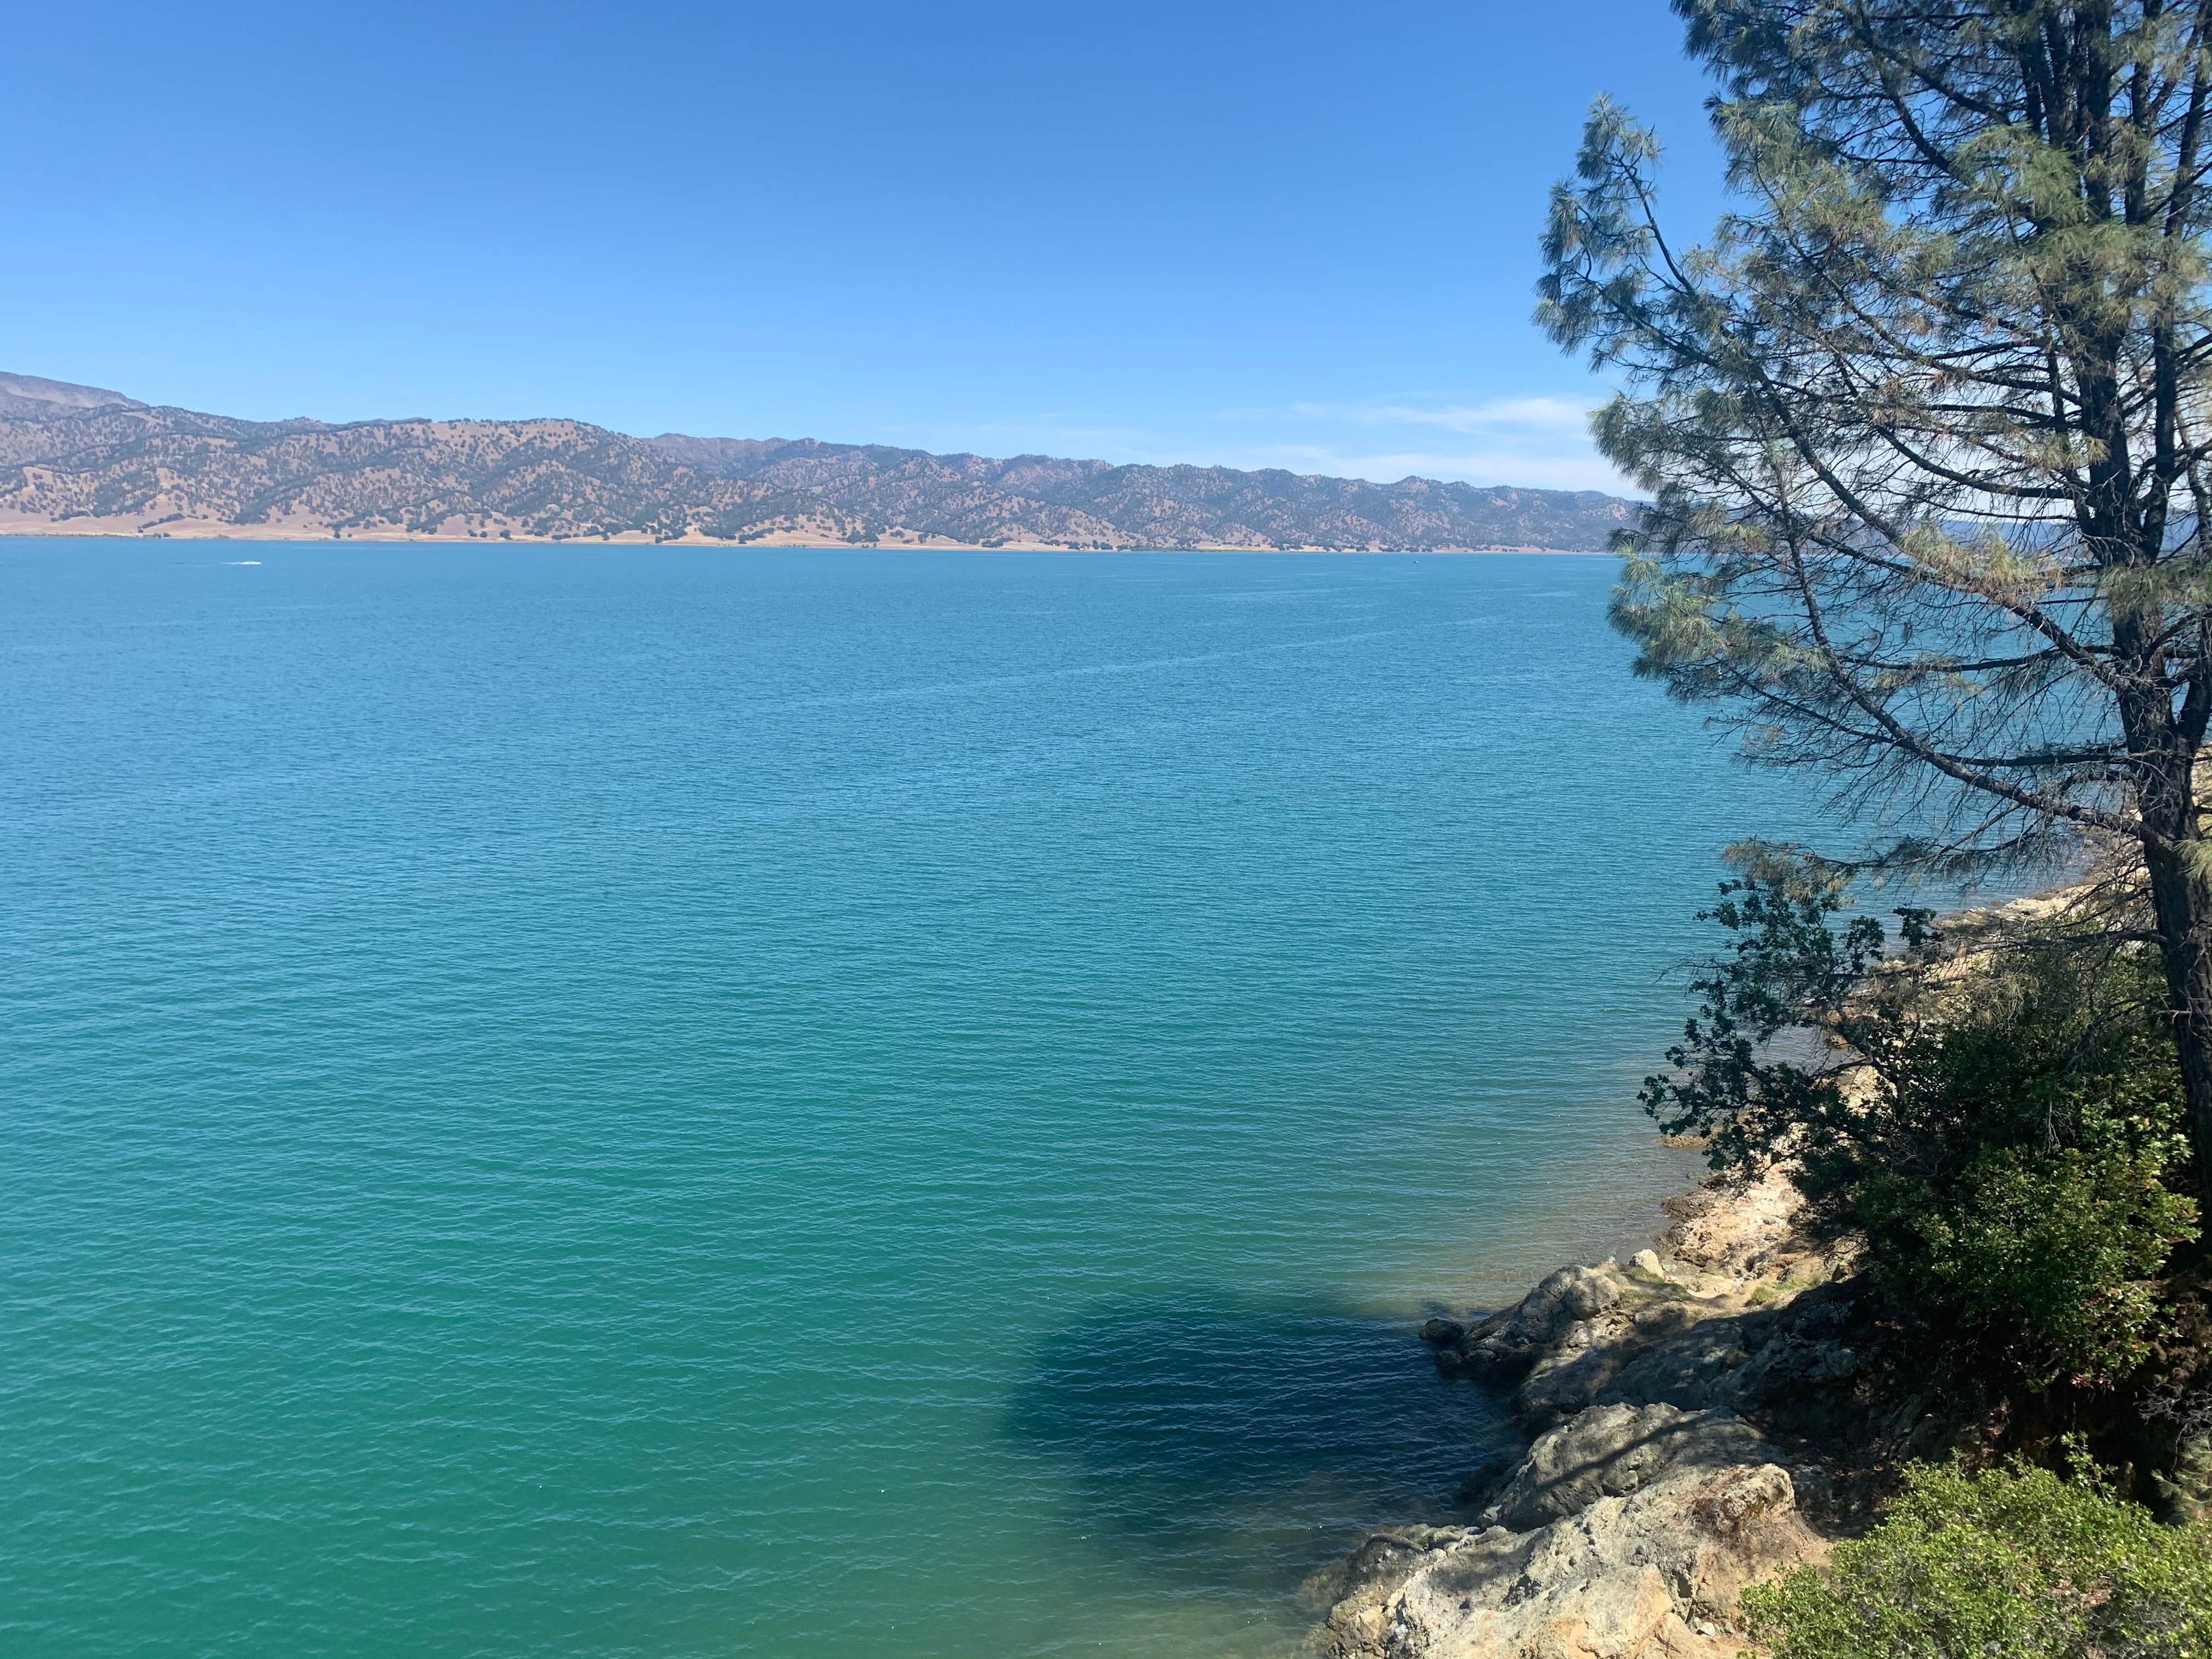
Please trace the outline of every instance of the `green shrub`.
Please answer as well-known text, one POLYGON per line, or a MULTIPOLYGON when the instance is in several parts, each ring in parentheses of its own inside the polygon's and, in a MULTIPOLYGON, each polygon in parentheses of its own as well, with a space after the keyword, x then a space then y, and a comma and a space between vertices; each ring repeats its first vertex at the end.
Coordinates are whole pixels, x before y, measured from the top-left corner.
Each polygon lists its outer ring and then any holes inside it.
POLYGON ((1716 1164, 1753 1166, 1786 1157, 1814 1225, 1864 1236, 1869 1277, 1934 1330, 1974 1345, 2033 1389, 2066 1376, 2093 1386, 2117 1382, 2146 1358, 2162 1317, 2157 1280, 2177 1244, 2197 1237, 2179 1073, 2156 954, 2051 930, 1962 959, 1941 950, 1924 912, 1904 911, 1904 952, 1886 956, 1886 929, 1869 915, 1830 925, 1844 905, 1840 890, 1782 861, 1768 860, 1706 914, 1734 933, 1733 947, 1697 982, 1704 1003, 1668 1059, 1680 1070, 1646 1080, 1644 1102, 1670 1133, 1707 1132, 1716 1164))
POLYGON ((1780 1659, 2204 1659, 2212 1654, 2212 1555, 2201 1532, 2163 1527, 2140 1507, 2113 1497, 2093 1479, 2069 1482, 2046 1470, 2018 1464, 1984 1474, 1924 1466, 1909 1473, 1906 1491, 1889 1516, 1865 1539, 1839 1545, 1830 1572, 1802 1568, 1744 1595, 1743 1606, 1752 1632, 1780 1659))
POLYGON ((2176 1244, 2196 1237, 2194 1204, 2160 1184, 2160 1161, 2141 1154, 2065 1146, 2046 1152, 2013 1146, 1985 1149, 1942 1191, 1893 1181, 1869 1182, 1856 1204, 1863 1220, 1893 1243, 1873 1263, 1877 1281, 1900 1302, 1937 1310, 2005 1351, 2032 1387, 2042 1388, 2063 1375, 2088 1385, 2116 1383, 2148 1358, 2160 1310, 2153 1279, 2176 1244), (1893 1212, 1885 1202, 1901 1188, 1905 1202, 1893 1212))

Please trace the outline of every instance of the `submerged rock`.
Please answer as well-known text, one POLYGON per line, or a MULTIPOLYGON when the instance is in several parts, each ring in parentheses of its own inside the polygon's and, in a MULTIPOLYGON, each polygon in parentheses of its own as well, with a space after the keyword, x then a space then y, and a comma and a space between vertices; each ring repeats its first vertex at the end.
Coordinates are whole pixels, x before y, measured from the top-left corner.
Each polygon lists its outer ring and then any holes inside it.
POLYGON ((1487 1506, 1518 1468, 1521 1459, 1518 1455, 1505 1455, 1490 1459, 1465 1477, 1455 1492, 1454 1504, 1465 1509, 1479 1509, 1487 1506))

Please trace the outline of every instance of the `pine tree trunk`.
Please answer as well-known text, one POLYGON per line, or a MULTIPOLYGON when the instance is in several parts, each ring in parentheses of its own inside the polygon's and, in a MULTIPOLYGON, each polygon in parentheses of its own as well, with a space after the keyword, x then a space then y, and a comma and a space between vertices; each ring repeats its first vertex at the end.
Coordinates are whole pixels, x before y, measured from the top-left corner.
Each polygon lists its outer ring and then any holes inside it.
POLYGON ((2175 1041, 2185 1092, 2201 1215, 2212 1219, 2212 887, 2190 869, 2185 848, 2170 847, 2165 850, 2145 849, 2154 912, 2166 968, 2175 1041))

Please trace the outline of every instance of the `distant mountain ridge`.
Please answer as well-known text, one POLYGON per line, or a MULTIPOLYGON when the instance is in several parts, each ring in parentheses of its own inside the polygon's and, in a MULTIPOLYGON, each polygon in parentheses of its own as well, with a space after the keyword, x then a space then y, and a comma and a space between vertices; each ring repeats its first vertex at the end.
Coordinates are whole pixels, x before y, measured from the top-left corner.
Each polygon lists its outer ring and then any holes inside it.
POLYGON ((1218 467, 1128 465, 1032 455, 1002 459, 810 440, 739 440, 668 434, 643 441, 572 420, 254 422, 144 404, 103 389, 0 373, 0 532, 689 541, 821 544, 1456 550, 1516 547, 1596 551, 1637 514, 1637 504, 1598 492, 1486 488, 1412 477, 1393 483, 1218 467))
POLYGON ((843 507, 928 536, 975 544, 1022 541, 1093 546, 1458 550, 1514 546, 1601 550, 1612 532, 1632 521, 1636 504, 1603 494, 1478 486, 1410 477, 1395 483, 1222 467, 1133 465, 1030 455, 1005 459, 814 441, 701 439, 671 434, 647 441, 661 453, 706 472, 807 491, 843 507))
POLYGON ((41 419, 56 409, 84 410, 109 407, 144 408, 143 404, 108 390, 42 379, 39 377, 0 374, 0 417, 41 419))

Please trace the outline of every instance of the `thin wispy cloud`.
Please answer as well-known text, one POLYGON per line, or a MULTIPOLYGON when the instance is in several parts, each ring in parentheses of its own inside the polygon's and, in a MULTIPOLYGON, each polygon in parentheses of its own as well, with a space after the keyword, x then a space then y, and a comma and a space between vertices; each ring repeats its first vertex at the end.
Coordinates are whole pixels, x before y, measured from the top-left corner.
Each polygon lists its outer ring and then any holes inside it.
POLYGON ((1588 427, 1589 406, 1578 401, 1541 396, 1492 399, 1474 404, 1423 404, 1406 403, 1368 404, 1300 403, 1291 406, 1291 414, 1300 417, 1342 422, 1367 426, 1426 426, 1465 434, 1519 430, 1535 432, 1585 434, 1588 427))
POLYGON ((1633 487, 1597 452, 1588 428, 1593 399, 1529 395, 1482 398, 1407 396, 1357 402, 1304 401, 1273 406, 1218 410, 1168 428, 1134 428, 1060 410, 957 428, 883 434, 926 448, 957 447, 1003 455, 1028 452, 1103 458, 1122 463, 1212 465, 1395 482, 1411 475, 1476 484, 1634 493, 1633 487))
POLYGON ((1279 467, 1298 473, 1362 478, 1378 483, 1394 483, 1410 476, 1482 484, 1564 489, 1598 489, 1611 494, 1626 493, 1628 486, 1611 465, 1595 453, 1543 454, 1519 449, 1363 451, 1356 447, 1314 445, 1257 447, 1224 456, 1222 464, 1249 468, 1279 467))
POLYGON ((1246 421, 1277 428, 1273 440, 1244 446, 1245 465, 1272 465, 1392 483, 1410 475, 1481 484, 1630 492, 1633 487, 1597 451, 1588 424, 1594 399, 1534 394, 1482 398, 1401 397, 1357 402, 1304 401, 1271 411, 1249 411, 1246 421), (1465 443, 1438 442, 1439 433, 1467 440, 1465 443))

